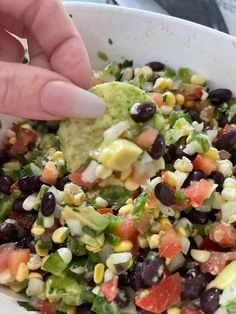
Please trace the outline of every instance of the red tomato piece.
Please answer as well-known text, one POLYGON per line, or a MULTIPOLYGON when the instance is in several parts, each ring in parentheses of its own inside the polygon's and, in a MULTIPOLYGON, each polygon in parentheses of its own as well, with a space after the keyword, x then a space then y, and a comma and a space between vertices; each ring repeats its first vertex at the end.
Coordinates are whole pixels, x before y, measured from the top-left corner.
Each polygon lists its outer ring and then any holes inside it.
POLYGON ((187 307, 182 307, 181 310, 180 314, 201 314, 202 312, 196 309, 191 308, 187 307))
POLYGON ((159 249, 160 255, 167 258, 171 258, 171 259, 178 255, 181 252, 182 248, 182 247, 179 241, 178 241, 176 233, 174 229, 171 225, 166 224, 160 233, 160 244, 159 249))
POLYGON ((89 188, 93 187, 98 181, 96 179, 96 181, 92 183, 83 181, 82 178, 82 174, 87 167, 88 165, 86 164, 84 164, 80 166, 79 169, 72 173, 68 176, 71 182, 72 182, 77 185, 82 187, 89 188))
POLYGON ((135 141, 137 145, 148 150, 150 149, 154 142, 158 134, 158 133, 157 129, 151 128, 152 127, 145 129, 136 139, 135 141))
POLYGON ((213 241, 217 243, 222 247, 224 248, 225 247, 229 248, 230 247, 234 247, 236 244, 236 231, 232 225, 228 225, 221 223, 217 223, 213 225, 209 231, 209 238, 213 241))
POLYGON ((101 284, 100 288, 104 295, 107 301, 110 302, 114 300, 118 293, 118 276, 114 276, 113 278, 108 281, 105 282, 101 284))
POLYGON ((214 184, 204 179, 200 179, 202 180, 196 182, 192 182, 190 186, 184 189, 183 189, 186 196, 190 199, 191 205, 196 206, 201 206, 205 199, 209 198, 212 190, 213 185, 214 184))
POLYGON ((198 97, 200 98, 202 95, 202 88, 201 87, 197 87, 193 89, 193 93, 198 97))
POLYGON ((30 251, 27 249, 16 249, 18 250, 13 250, 9 255, 8 264, 10 272, 13 278, 15 278, 16 277, 19 266, 22 262, 23 263, 27 264, 30 258, 30 251))
POLYGON ((159 314, 163 312, 171 306, 175 304, 179 301, 180 297, 181 289, 181 278, 178 272, 174 274, 169 276, 164 279, 157 284, 147 290, 147 294, 136 296, 135 300, 135 304, 141 308, 147 311, 154 313, 159 314))
POLYGON ((57 310, 57 304, 55 303, 51 303, 47 300, 44 300, 38 299, 34 302, 33 306, 42 314, 56 314, 57 310))
POLYGON ((59 173, 59 172, 54 162, 50 161, 48 161, 45 166, 42 173, 41 180, 42 181, 48 184, 53 185, 56 183, 59 173))
POLYGON ((137 198, 140 194, 141 193, 141 189, 139 187, 138 189, 132 192, 131 195, 133 200, 137 198))
POLYGON ((97 211, 101 214, 105 214, 110 213, 112 214, 113 212, 112 208, 99 208, 97 211))
POLYGON ((23 127, 20 127, 17 135, 17 138, 22 141, 25 145, 29 145, 28 144, 36 141, 37 139, 37 133, 33 131, 23 127))
POLYGON ((135 220, 132 218, 128 216, 126 216, 124 222, 117 228, 113 231, 113 233, 121 238, 121 240, 129 240, 133 242, 136 242, 138 236, 138 232, 135 226, 135 220))
POLYGON ((26 153, 28 150, 27 144, 26 144, 21 140, 17 139, 15 144, 13 145, 11 150, 13 153, 21 155, 26 153))
POLYGON ((149 93, 149 95, 153 101, 157 106, 158 107, 160 107, 164 105, 163 97, 162 94, 158 93, 149 93))
POLYGON ((199 169, 203 171, 206 175, 210 175, 212 172, 217 170, 217 163, 216 161, 209 158, 203 155, 199 154, 198 154, 196 158, 193 160, 192 164, 194 169, 199 169))
POLYGON ((204 273, 211 273, 212 275, 216 275, 222 270, 223 270, 226 265, 226 262, 225 253, 219 252, 211 252, 210 258, 205 262, 201 264, 201 271, 204 273))
POLYGON ((136 228, 140 234, 144 234, 142 233, 146 232, 150 225, 150 218, 151 218, 150 214, 146 211, 144 211, 141 217, 137 220, 136 219, 135 226, 136 228))
POLYGON ((9 256, 14 249, 14 244, 12 243, 6 243, 8 244, 4 244, 0 245, 0 273, 7 269, 8 267, 8 262, 9 256))

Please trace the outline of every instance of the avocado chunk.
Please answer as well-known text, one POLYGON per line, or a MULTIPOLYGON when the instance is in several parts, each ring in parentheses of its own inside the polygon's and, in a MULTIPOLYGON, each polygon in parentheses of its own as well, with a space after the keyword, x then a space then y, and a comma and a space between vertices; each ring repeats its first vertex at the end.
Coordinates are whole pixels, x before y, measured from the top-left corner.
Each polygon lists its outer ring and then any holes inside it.
POLYGON ((58 133, 62 150, 67 161, 67 166, 69 171, 73 171, 79 168, 81 164, 85 163, 89 155, 89 152, 99 147, 102 142, 104 131, 121 121, 130 119, 129 110, 134 103, 148 101, 152 101, 149 95, 140 89, 128 83, 115 82, 99 84, 91 88, 90 91, 103 99, 106 104, 106 110, 105 115, 97 119, 67 119, 61 122, 58 133))
POLYGON ((43 269, 46 271, 58 276, 64 275, 63 274, 63 272, 67 267, 68 266, 63 260, 60 256, 58 252, 51 254, 47 259, 43 265, 43 269))
POLYGON ((218 274, 216 278, 209 283, 207 288, 217 288, 221 290, 222 290, 236 280, 236 261, 234 261, 229 264, 218 274))
POLYGON ((62 300, 65 304, 70 305, 77 306, 83 303, 84 289, 83 285, 78 283, 75 279, 68 275, 63 278, 54 275, 50 277, 49 278, 46 283, 46 297, 51 301, 57 301, 62 300))

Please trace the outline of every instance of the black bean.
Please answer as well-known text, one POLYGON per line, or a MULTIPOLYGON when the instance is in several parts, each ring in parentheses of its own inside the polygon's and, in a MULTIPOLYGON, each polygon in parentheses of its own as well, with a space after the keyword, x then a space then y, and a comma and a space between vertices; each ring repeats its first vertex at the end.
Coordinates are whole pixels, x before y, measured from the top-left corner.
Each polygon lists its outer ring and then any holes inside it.
POLYGON ((149 80, 147 81, 153 84, 154 85, 157 79, 160 78, 160 75, 156 74, 153 74, 149 80))
POLYGON ((216 171, 212 172, 210 176, 208 177, 212 179, 213 179, 216 184, 218 184, 217 189, 216 187, 216 191, 221 192, 223 187, 223 184, 225 179, 224 175, 220 172, 219 171, 216 171))
POLYGON ((203 130, 205 130, 203 131, 213 130, 214 127, 212 125, 205 123, 204 126, 203 130))
POLYGON ((26 194, 30 194, 39 191, 43 183, 44 182, 40 181, 40 177, 32 175, 28 176, 26 176, 20 179, 18 182, 19 187, 22 193, 26 194))
POLYGON ((193 300, 199 298, 203 291, 204 291, 207 284, 206 276, 198 271, 195 271, 190 274, 187 275, 182 285, 181 298, 189 300, 193 300))
POLYGON ((205 178, 206 177, 203 171, 199 169, 193 169, 189 174, 185 181, 184 182, 182 186, 182 188, 185 188, 189 186, 192 180, 193 181, 200 181, 200 180, 205 178))
POLYGON ((212 314, 219 308, 219 304, 220 290, 216 288, 212 288, 207 290, 202 293, 200 299, 201 309, 203 310, 205 314, 212 314))
POLYGON ((227 150, 233 147, 236 143, 236 130, 232 130, 228 132, 219 137, 216 141, 215 145, 218 150, 223 150, 221 149, 227 150))
POLYGON ((128 296, 126 292, 123 290, 119 290, 119 292, 114 300, 121 309, 125 308, 129 305, 130 301, 128 296))
POLYGON ((160 202, 166 206, 170 206, 174 204, 175 202, 175 196, 174 192, 167 183, 163 182, 161 182, 156 185, 154 190, 155 194, 155 195, 160 202))
POLYGON ((56 202, 54 194, 52 192, 48 192, 44 194, 41 204, 41 210, 42 214, 46 217, 50 216, 54 211, 55 210, 56 202))
POLYGON ((154 71, 162 71, 164 69, 165 65, 162 63, 157 61, 153 61, 146 64, 146 65, 150 67, 152 67, 150 68, 154 71))
POLYGON ((236 124, 236 113, 231 119, 229 122, 229 124, 236 124))
POLYGON ((223 128, 227 123, 228 125, 228 121, 227 117, 224 117, 218 121, 218 123, 219 127, 223 128))
POLYGON ((18 198, 14 200, 12 207, 13 211, 22 212, 24 211, 23 206, 22 207, 24 200, 24 198, 18 198))
POLYGON ((136 291, 140 289, 147 288, 147 286, 144 282, 142 277, 143 269, 143 263, 139 262, 137 262, 132 269, 130 273, 130 284, 132 288, 136 291))
POLYGON ((18 227, 16 222, 4 222, 1 227, 0 230, 0 243, 2 243, 15 242, 18 238, 18 227))
POLYGON ((26 236, 20 240, 16 243, 16 247, 19 248, 28 249, 32 252, 31 253, 35 254, 36 253, 35 246, 35 241, 33 237, 31 236, 26 236))
POLYGON ((145 122, 149 121, 154 115, 156 111, 156 106, 154 103, 150 102, 145 102, 141 103, 136 103, 131 107, 130 111, 130 115, 133 120, 138 123, 145 122))
POLYGON ((142 275, 143 281, 145 285, 151 286, 153 285, 162 279, 164 273, 165 265, 165 260, 157 254, 157 255, 145 260, 143 264, 142 275))
POLYGON ((211 101, 213 105, 218 106, 225 102, 226 102, 232 97, 232 93, 229 89, 219 88, 221 89, 217 89, 213 90, 210 92, 208 97, 211 101))
POLYGON ((85 304, 83 304, 77 307, 76 308, 76 314, 91 314, 96 313, 91 310, 91 305, 87 303, 85 304))
POLYGON ((130 279, 128 275, 126 274, 120 274, 118 280, 118 285, 120 286, 129 287, 130 285, 130 279))
POLYGON ((192 121, 196 121, 200 123, 201 123, 200 113, 196 110, 191 109, 191 110, 188 111, 188 112, 192 119, 192 121))
POLYGON ((208 217, 208 213, 204 212, 202 212, 198 211, 193 208, 187 215, 186 213, 186 217, 194 224, 198 224, 203 225, 207 223, 209 218, 208 217))
POLYGON ((230 159, 231 158, 231 154, 225 150, 220 150, 219 152, 219 156, 221 160, 230 159))
POLYGON ((176 146, 173 145, 169 147, 168 150, 171 156, 172 156, 172 160, 180 159, 184 156, 186 156, 186 154, 182 151, 185 149, 185 145, 180 145, 176 147, 176 146))
POLYGON ((11 179, 12 178, 6 175, 2 175, 4 176, 0 176, 0 192, 4 193, 5 194, 10 194, 11 192, 11 185, 13 184, 13 180, 11 179))
POLYGON ((193 260, 191 256, 188 256, 185 261, 184 265, 178 270, 181 276, 184 277, 185 277, 187 273, 188 274, 196 273, 197 270, 199 270, 199 266, 197 262, 194 260, 193 260))
POLYGON ((56 183, 55 186, 58 190, 63 191, 64 189, 65 184, 71 182, 68 176, 64 176, 66 177, 58 178, 56 183))
POLYGON ((4 150, 0 150, 0 164, 2 165, 4 163, 9 161, 9 157, 8 153, 4 150))
POLYGON ((149 153, 153 159, 158 159, 164 155, 166 147, 165 142, 165 141, 162 135, 158 134, 149 152, 149 153))

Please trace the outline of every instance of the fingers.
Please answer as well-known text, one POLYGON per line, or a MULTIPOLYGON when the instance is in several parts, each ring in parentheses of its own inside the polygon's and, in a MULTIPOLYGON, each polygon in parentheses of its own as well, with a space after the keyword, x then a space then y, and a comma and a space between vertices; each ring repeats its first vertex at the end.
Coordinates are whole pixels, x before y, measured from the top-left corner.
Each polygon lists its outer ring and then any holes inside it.
POLYGON ((28 49, 30 57, 30 64, 36 66, 47 69, 51 70, 51 66, 49 61, 47 57, 37 42, 32 35, 33 34, 29 34, 28 39, 28 49))
POLYGON ((22 62, 24 55, 24 49, 20 42, 19 41, 4 30, 0 28, 0 60, 10 62, 22 62))
MULTIPOLYGON (((22 1, 14 0, 0 0, 0 7, 1 15, 4 14, 14 19, 14 21, 21 21, 18 25, 22 36, 24 29, 30 29, 33 36, 36 40, 43 51, 50 61, 52 69, 66 77, 83 88, 89 88, 91 77, 91 69, 87 53, 84 45, 80 37, 71 21, 69 16, 61 4, 60 0, 26 0, 22 1)), ((6 26, 4 24, 5 19, 1 20, 1 24, 11 30, 17 31, 15 26, 7 22, 6 26)))
POLYGON ((43 120, 56 120, 67 117, 96 118, 104 113, 104 104, 102 100, 96 96, 70 83, 63 77, 53 72, 43 69, 38 68, 33 66, 14 63, 0 62, 0 112, 21 117, 43 120))

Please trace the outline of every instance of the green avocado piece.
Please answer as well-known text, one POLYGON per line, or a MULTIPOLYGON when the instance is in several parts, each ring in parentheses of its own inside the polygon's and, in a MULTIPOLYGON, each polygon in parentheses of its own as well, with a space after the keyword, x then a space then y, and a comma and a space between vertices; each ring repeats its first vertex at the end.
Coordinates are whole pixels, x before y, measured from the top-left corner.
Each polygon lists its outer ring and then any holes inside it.
POLYGON ((67 167, 69 171, 73 171, 79 168, 80 165, 86 162, 90 151, 98 147, 102 143, 104 131, 121 121, 129 119, 129 110, 133 104, 137 102, 152 101, 149 95, 148 95, 142 90, 130 84, 121 82, 112 82, 93 86, 90 91, 103 99, 106 104, 106 110, 105 115, 97 119, 67 119, 61 122, 58 133, 61 144, 61 148, 67 161, 67 167))
POLYGON ((207 288, 217 288, 221 290, 222 290, 236 280, 236 261, 233 261, 224 268, 216 277, 216 278, 209 283, 207 288))
POLYGON ((103 215, 99 213, 92 207, 81 207, 77 213, 76 211, 76 215, 77 217, 80 221, 83 226, 87 226, 96 231, 100 232, 104 230, 108 226, 109 222, 109 220, 103 215))

